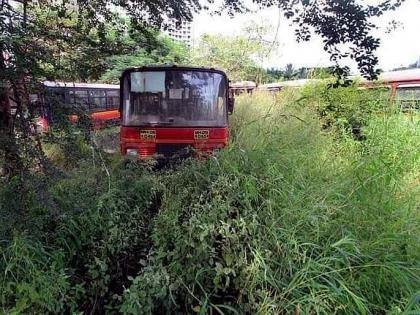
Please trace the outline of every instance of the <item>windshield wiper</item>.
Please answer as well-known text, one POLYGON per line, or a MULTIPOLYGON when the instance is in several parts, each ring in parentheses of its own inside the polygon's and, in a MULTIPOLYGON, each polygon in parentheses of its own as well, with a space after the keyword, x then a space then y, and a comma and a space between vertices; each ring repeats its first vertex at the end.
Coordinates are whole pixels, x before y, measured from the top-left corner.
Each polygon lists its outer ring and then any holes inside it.
POLYGON ((174 121, 165 121, 161 122, 156 122, 150 123, 151 125, 160 126, 170 125, 174 124, 174 121))

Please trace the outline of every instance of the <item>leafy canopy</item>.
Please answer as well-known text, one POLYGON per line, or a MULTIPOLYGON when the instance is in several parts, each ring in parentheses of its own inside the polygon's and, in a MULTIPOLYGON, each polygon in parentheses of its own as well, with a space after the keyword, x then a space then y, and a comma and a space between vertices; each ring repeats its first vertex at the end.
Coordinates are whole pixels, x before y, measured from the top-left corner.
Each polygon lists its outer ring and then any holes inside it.
MULTIPOLYGON (((0 47, 2 51, 6 49, 15 54, 19 47, 4 47, 6 40, 13 34, 30 35, 28 39, 41 38, 39 45, 43 47, 43 40, 48 38, 50 43, 60 40, 73 45, 78 41, 83 41, 92 29, 96 30, 95 38, 90 40, 96 41, 98 50, 106 50, 112 47, 105 24, 110 23, 115 25, 120 35, 126 30, 117 27, 119 20, 118 12, 124 12, 130 19, 134 30, 144 30, 151 26, 161 27, 168 19, 185 20, 192 20, 194 12, 209 8, 205 5, 214 1, 182 0, 171 0, 167 1, 153 0, 134 0, 130 1, 112 0, 105 1, 87 0, 63 1, 44 0, 32 1, 22 0, 18 1, 4 0, 1 4, 1 15, 0 24, 4 35, 0 47), (56 28, 50 29, 51 19, 46 23, 39 23, 39 16, 29 19, 27 12, 40 10, 59 21, 56 28), (74 17, 75 24, 70 27, 61 20, 74 17), (31 34, 30 30, 34 25, 38 26, 38 31, 31 34), (21 3, 22 9, 16 11, 16 3, 21 3), (7 23, 8 19, 14 23, 7 23)), ((377 74, 376 68, 378 60, 374 53, 379 45, 379 39, 372 36, 372 31, 375 27, 370 19, 378 16, 401 5, 404 0, 382 0, 376 5, 365 4, 360 0, 327 0, 323 1, 309 0, 254 0, 254 4, 261 8, 278 6, 286 17, 296 25, 296 38, 300 41, 308 41, 313 34, 319 34, 324 40, 324 48, 330 55, 332 60, 338 64, 342 58, 349 57, 355 60, 362 74, 369 78, 375 78, 377 74)), ((226 11, 231 15, 248 11, 245 0, 223 0, 215 12, 226 11)), ((28 61, 27 67, 31 68, 42 56, 38 55, 28 61)), ((88 50, 82 55, 87 57, 95 55, 91 44, 88 50)))
POLYGON ((129 67, 144 65, 165 63, 174 64, 187 64, 189 61, 189 50, 184 44, 176 42, 165 36, 157 37, 155 48, 148 50, 140 46, 138 46, 136 50, 127 54, 116 54, 105 59, 105 64, 107 69, 100 78, 101 81, 109 83, 117 83, 123 70, 129 67))
POLYGON ((234 81, 245 80, 255 80, 255 73, 258 66, 254 59, 252 58, 254 54, 261 50, 261 46, 257 43, 249 40, 245 37, 241 35, 233 37, 218 35, 203 35, 198 46, 193 52, 192 60, 194 64, 219 68, 225 70, 229 78, 234 81))
POLYGON ((226 71, 230 79, 234 81, 249 80, 258 82, 262 81, 265 74, 263 67, 264 61, 274 53, 278 47, 276 36, 271 34, 273 26, 266 22, 259 23, 252 21, 244 26, 241 33, 235 36, 226 36, 221 34, 215 35, 206 34, 202 36, 197 47, 192 51, 192 62, 199 65, 219 68, 226 71))

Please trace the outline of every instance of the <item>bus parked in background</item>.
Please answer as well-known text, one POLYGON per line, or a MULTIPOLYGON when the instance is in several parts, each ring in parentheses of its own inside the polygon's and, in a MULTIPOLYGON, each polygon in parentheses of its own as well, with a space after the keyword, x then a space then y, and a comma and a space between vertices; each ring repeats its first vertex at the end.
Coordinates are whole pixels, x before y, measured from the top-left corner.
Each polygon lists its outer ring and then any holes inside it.
POLYGON ((121 96, 121 124, 120 139, 121 153, 143 159, 152 157, 157 159, 189 156, 193 151, 199 156, 227 146, 229 135, 228 115, 233 111, 234 100, 229 95, 228 79, 225 72, 205 67, 167 66, 148 66, 137 68, 131 68, 124 71, 120 80, 121 96))
POLYGON ((283 81, 273 83, 269 83, 257 85, 254 81, 240 81, 231 83, 229 88, 232 96, 237 96, 243 93, 251 94, 256 91, 270 92, 275 93, 279 92, 285 87, 289 87, 296 88, 303 87, 306 83, 311 82, 316 80, 305 79, 301 79, 297 80, 283 81))
MULTIPOLYGON (((420 110, 420 69, 409 69, 405 70, 386 72, 382 73, 377 81, 368 81, 363 79, 360 83, 360 88, 380 88, 384 90, 381 94, 384 98, 395 102, 402 111, 416 110, 420 110)), ((317 79, 299 79, 301 80, 284 81, 266 84, 262 84, 257 87, 257 91, 266 91, 274 93, 279 93, 284 87, 301 88, 306 84, 311 82, 320 82, 323 80, 317 79)), ((351 79, 360 79, 357 77, 352 75, 351 79)))
POLYGON ((320 80, 312 79, 297 79, 299 80, 282 81, 273 83, 261 84, 258 86, 257 90, 260 91, 264 91, 273 93, 277 93, 281 91, 282 89, 286 87, 293 88, 300 88, 304 86, 306 84, 310 82, 315 82, 320 80))
MULTIPOLYGON (((91 117, 94 128, 100 128, 112 124, 119 124, 120 116, 119 110, 120 100, 120 93, 119 86, 117 85, 90 83, 79 83, 59 82, 43 81, 44 92, 36 95, 32 95, 32 101, 40 104, 38 124, 42 131, 46 131, 54 120, 53 114, 54 110, 50 107, 58 102, 64 106, 76 109, 85 110, 87 114, 91 117)), ((76 122, 78 118, 77 114, 74 114, 69 117, 72 122, 76 122)))
POLYGON ((402 111, 415 110, 420 110, 420 69, 410 69, 406 70, 396 71, 382 73, 379 78, 379 84, 390 88, 390 96, 396 103, 402 111))
POLYGON ((257 87, 257 85, 255 82, 251 81, 238 81, 240 82, 235 82, 231 83, 229 87, 232 96, 237 96, 243 93, 252 94, 257 87))

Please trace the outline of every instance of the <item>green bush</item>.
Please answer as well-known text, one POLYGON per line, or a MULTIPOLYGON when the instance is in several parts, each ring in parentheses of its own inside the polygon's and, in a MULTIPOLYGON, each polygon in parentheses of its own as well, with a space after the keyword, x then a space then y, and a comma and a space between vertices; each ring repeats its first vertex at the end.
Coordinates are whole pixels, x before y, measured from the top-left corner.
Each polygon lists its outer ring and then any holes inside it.
POLYGON ((362 144, 345 137, 338 143, 332 134, 323 133, 311 108, 300 109, 291 90, 279 98, 261 95, 241 98, 234 119, 234 142, 221 154, 205 163, 193 162, 163 176, 166 187, 159 216, 155 219, 152 236, 154 248, 147 267, 135 278, 131 287, 126 290, 121 311, 130 314, 175 312, 186 313, 315 313, 382 313, 403 309, 420 284, 418 234, 420 218, 416 210, 418 189, 411 186, 419 171, 419 157, 415 147, 419 147, 418 124, 408 121, 401 115, 374 119, 366 130, 367 141, 362 144), (391 143, 384 150, 382 140, 388 137, 391 143), (390 163, 399 156, 400 166, 390 163), (392 170, 384 172, 383 166, 387 164, 392 170))
POLYGON ((358 82, 349 87, 344 87, 332 88, 327 80, 321 83, 311 84, 304 87, 302 94, 302 103, 315 109, 320 118, 324 128, 334 128, 343 131, 347 134, 352 134, 356 140, 364 139, 363 129, 369 122, 371 117, 381 113, 395 111, 393 104, 390 100, 390 90, 386 88, 377 88, 363 89, 359 87, 358 82))
POLYGON ((20 189, 12 183, 7 184, 8 190, 3 190, 4 208, 10 212, 19 208, 24 211, 27 222, 14 214, 9 215, 11 225, 4 235, 9 237, 3 249, 3 260, 0 265, 1 270, 5 270, 0 279, 2 309, 6 312, 26 313, 30 310, 36 313, 59 313, 73 311, 82 311, 87 309, 97 312, 114 309, 120 295, 128 284, 128 277, 137 273, 150 248, 149 232, 150 222, 157 210, 159 200, 158 185, 147 169, 132 162, 120 162, 115 165, 108 165, 113 176, 109 178, 102 167, 93 167, 90 160, 60 179, 55 178, 41 186, 44 191, 35 191, 35 182, 25 184, 30 192, 26 193, 23 199, 10 192, 20 189), (48 201, 40 198, 40 194, 48 196, 48 201))
POLYGON ((8 247, 3 250, 0 262, 0 268, 2 272, 0 275, 0 299, 3 312, 14 314, 29 313, 57 313, 63 310, 64 305, 71 309, 74 305, 74 301, 69 298, 69 292, 77 290, 76 286, 72 288, 66 273, 63 253, 58 250, 50 252, 39 243, 31 240, 23 235, 17 235, 10 243, 8 247))
MULTIPOLYGON (((0 214, 2 221, 10 223, 1 227, 0 293, 1 313, 77 313, 180 314, 190 313, 253 314, 305 313, 396 314, 418 310, 418 290, 420 286, 419 198, 420 154, 419 120, 416 115, 409 116, 393 111, 378 111, 389 104, 378 102, 361 109, 356 106, 362 97, 356 88, 331 90, 320 87, 308 87, 302 94, 295 90, 286 90, 276 96, 264 94, 240 96, 231 123, 231 142, 229 147, 205 161, 188 160, 175 167, 152 170, 144 164, 93 151, 83 155, 54 177, 44 177, 35 172, 27 178, 16 178, 0 186, 0 214), (364 141, 355 141, 350 129, 338 123, 339 118, 362 120, 364 141), (333 128, 325 128, 326 116, 320 117, 320 109, 329 107, 333 102, 340 105, 328 114, 333 128)), ((87 144, 81 140, 79 149, 87 144)))

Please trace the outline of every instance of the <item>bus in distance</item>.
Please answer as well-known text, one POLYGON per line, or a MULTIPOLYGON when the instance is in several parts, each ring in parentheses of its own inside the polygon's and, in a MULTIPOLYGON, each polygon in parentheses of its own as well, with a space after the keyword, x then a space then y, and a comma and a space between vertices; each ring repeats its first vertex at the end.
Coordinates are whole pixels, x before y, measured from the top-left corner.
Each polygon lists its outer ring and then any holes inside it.
MULTIPOLYGON (((51 81, 44 81, 42 84, 44 91, 41 93, 31 95, 32 101, 38 104, 38 115, 37 124, 40 132, 47 132, 54 120, 53 114, 54 110, 52 107, 57 101, 64 106, 77 108, 86 111, 92 121, 94 129, 102 128, 111 125, 118 125, 120 118, 119 108, 120 100, 119 101, 120 94, 119 85, 115 85, 96 83, 55 82, 51 81)), ((70 121, 77 122, 79 118, 75 113, 69 116, 70 121)))

